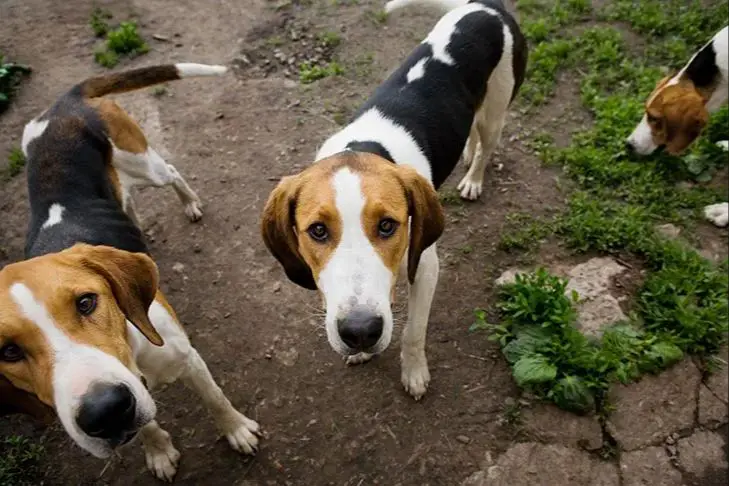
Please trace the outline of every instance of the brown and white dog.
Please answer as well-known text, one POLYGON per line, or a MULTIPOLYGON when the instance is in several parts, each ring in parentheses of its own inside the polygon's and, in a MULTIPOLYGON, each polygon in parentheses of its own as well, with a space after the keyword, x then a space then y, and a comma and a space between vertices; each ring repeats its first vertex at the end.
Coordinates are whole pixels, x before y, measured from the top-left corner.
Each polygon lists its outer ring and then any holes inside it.
POLYGON ((236 410, 213 379, 204 361, 191 345, 171 306, 159 289, 157 267, 149 256, 141 231, 132 218, 131 187, 142 185, 172 185, 184 203, 187 215, 194 220, 201 216, 199 199, 175 169, 164 161, 149 145, 139 126, 114 101, 97 98, 191 76, 223 75, 227 68, 197 64, 178 64, 145 68, 93 78, 74 86, 49 109, 26 125, 21 144, 26 155, 31 218, 26 245, 26 260, 6 266, 0 272, 0 412, 24 412, 43 417, 54 411, 74 442, 101 459, 139 434, 149 468, 159 479, 172 480, 180 457, 169 436, 155 421, 156 405, 148 389, 180 379, 200 396, 232 447, 240 452, 255 453, 259 425, 236 410))
MULTIPOLYGON (((267 247, 280 262, 290 280, 307 289, 318 289, 326 307, 325 324, 330 345, 351 364, 363 363, 389 346, 393 331, 391 303, 400 268, 404 269, 409 281, 408 314, 401 341, 401 383, 416 400, 423 396, 430 380, 425 345, 429 315, 439 275, 439 264, 435 243, 444 230, 444 214, 436 190, 455 169, 470 133, 474 143, 483 143, 482 158, 473 159, 475 147, 466 147, 466 159, 473 161, 462 185, 464 197, 475 199, 480 193, 487 154, 497 143, 509 105, 522 82, 527 56, 525 43, 518 26, 499 0, 427 0, 420 3, 436 4, 448 10, 426 38, 360 108, 351 123, 327 139, 317 153, 314 164, 299 174, 283 179, 270 196, 263 213, 262 234, 267 247)), ((418 1, 388 3, 388 10, 418 1)))
MULTIPOLYGON (((683 68, 676 73, 661 79, 645 103, 645 114, 626 141, 627 149, 641 155, 649 155, 662 146, 672 155, 680 155, 694 142, 709 121, 709 116, 727 103, 729 96, 729 27, 725 27, 695 54, 683 68)), ((721 203, 705 207, 705 217, 718 226, 726 226, 729 219, 729 203, 721 203)), ((727 151, 727 140, 716 143, 727 151)))

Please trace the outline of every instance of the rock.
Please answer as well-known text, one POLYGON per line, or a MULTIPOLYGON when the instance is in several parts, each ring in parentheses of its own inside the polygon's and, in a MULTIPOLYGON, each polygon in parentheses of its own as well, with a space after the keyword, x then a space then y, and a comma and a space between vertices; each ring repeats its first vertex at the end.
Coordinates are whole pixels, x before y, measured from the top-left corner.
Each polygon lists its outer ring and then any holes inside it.
MULTIPOLYGON (((612 464, 594 459, 589 453, 554 444, 546 445, 535 443, 521 443, 513 446, 497 459, 497 464, 488 469, 485 480, 481 484, 491 486, 537 485, 542 486, 618 486, 620 481, 617 468, 612 464)), ((469 479, 479 477, 472 475, 469 479)))
POLYGON ((471 441, 472 440, 468 437, 464 435, 460 435, 456 437, 457 438, 455 439, 464 444, 469 444, 471 441))
POLYGON ((532 407, 522 408, 521 413, 522 428, 525 432, 542 442, 555 443, 569 447, 596 450, 602 448, 602 432, 600 424, 594 416, 579 416, 561 409, 553 405, 545 404, 538 404, 532 407))
POLYGON ((486 473, 483 471, 479 471, 474 473, 461 483, 461 486, 487 486, 486 479, 486 473))
POLYGON ((706 381, 706 385, 718 398, 726 403, 729 403, 729 367, 726 362, 729 361, 729 350, 725 345, 717 355, 718 360, 717 361, 721 363, 721 367, 709 375, 706 381))
POLYGON ((173 263, 172 270, 178 273, 182 273, 184 271, 185 267, 185 265, 184 264, 180 262, 173 263))
POLYGON ((520 269, 516 268, 510 268, 503 272, 495 281, 495 286, 501 286, 514 283, 516 280, 516 276, 520 274, 525 273, 525 270, 520 269))
POLYGON ((681 232, 680 228, 672 224, 668 223, 668 224, 659 225, 655 227, 656 232, 669 239, 674 239, 678 238, 681 232))
POLYGON ((299 355, 298 351, 292 346, 289 350, 276 352, 276 356, 278 360, 285 366, 290 367, 294 365, 298 359, 299 355))
POLYGON ((729 466, 726 455, 724 451, 725 441, 720 435, 714 432, 700 430, 688 437, 679 441, 679 456, 680 464, 683 470, 697 477, 703 477, 713 473, 714 476, 723 471, 725 476, 729 466))
POLYGON ((569 282, 567 286, 567 292, 574 290, 579 294, 580 300, 586 300, 593 299, 601 295, 609 292, 612 278, 624 272, 628 269, 621 265, 611 258, 605 257, 593 258, 584 263, 574 266, 568 273, 569 282))
POLYGON ((715 395, 706 385, 702 384, 699 390, 699 405, 698 422, 703 426, 713 428, 727 423, 729 415, 729 406, 715 395))
POLYGON ((580 303, 577 307, 578 315, 577 324, 582 333, 588 336, 600 337, 606 328, 620 321, 627 321, 627 317, 623 312, 617 299, 610 294, 606 293, 580 303))
POLYGON ((671 463, 670 459, 662 447, 649 447, 642 450, 631 452, 626 452, 621 455, 620 466, 623 479, 622 486, 682 486, 682 475, 671 463))
POLYGON ((639 382, 628 385, 617 384, 612 387, 609 394, 609 400, 616 408, 607 421, 608 430, 624 450, 631 451, 649 445, 661 443, 668 434, 692 427, 696 410, 696 399, 695 392, 701 379, 699 371, 689 358, 684 360, 657 376, 647 375, 639 382))
POLYGON ((704 208, 704 217, 713 224, 718 227, 725 227, 729 222, 729 202, 715 204, 709 205, 704 208))

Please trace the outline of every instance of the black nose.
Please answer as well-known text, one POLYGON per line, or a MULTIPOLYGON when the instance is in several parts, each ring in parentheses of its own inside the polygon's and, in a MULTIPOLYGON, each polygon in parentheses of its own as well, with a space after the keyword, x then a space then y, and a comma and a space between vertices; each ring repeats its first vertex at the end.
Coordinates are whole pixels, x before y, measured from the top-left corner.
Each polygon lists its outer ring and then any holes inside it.
POLYGON ((337 321, 339 335, 344 343, 351 348, 360 351, 367 350, 373 347, 378 341, 382 334, 384 321, 382 317, 365 310, 354 309, 345 317, 337 321))
POLYGON ((634 153, 635 149, 635 148, 632 143, 628 140, 626 140, 624 146, 624 148, 627 154, 631 154, 634 153))
POLYGON ((76 421, 81 430, 90 436, 120 443, 125 441, 129 432, 135 428, 136 408, 136 400, 132 392, 125 384, 104 384, 100 383, 93 385, 87 393, 83 396, 81 406, 76 421))

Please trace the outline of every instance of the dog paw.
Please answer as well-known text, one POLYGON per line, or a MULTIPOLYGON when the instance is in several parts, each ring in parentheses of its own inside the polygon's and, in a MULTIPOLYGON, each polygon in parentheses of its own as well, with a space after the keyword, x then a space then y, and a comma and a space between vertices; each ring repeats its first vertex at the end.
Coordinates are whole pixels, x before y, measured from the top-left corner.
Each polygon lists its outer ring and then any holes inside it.
POLYGON ((464 199, 473 201, 477 199, 481 195, 482 189, 482 181, 475 181, 471 179, 467 174, 461 181, 456 188, 460 191, 460 196, 464 199))
POLYGON ((420 400, 427 390, 430 379, 430 375, 425 355, 417 356, 406 354, 401 355, 402 366, 401 380, 405 389, 416 401, 420 400))
POLYGON ((172 482, 175 476, 179 464, 180 454, 169 442, 166 447, 145 447, 145 455, 147 468, 159 479, 168 482, 172 482))
POLYGON ((192 201, 185 206, 185 213, 188 218, 191 222, 197 222, 203 217, 202 204, 200 201, 192 201))
POLYGON ((725 227, 729 222, 729 202, 722 203, 714 204, 704 207, 704 217, 713 224, 718 227, 725 227))
POLYGON ((353 366, 365 363, 371 360, 374 354, 371 354, 362 352, 357 354, 345 357, 345 361, 348 366, 353 366))
POLYGON ((729 151, 729 140, 725 140, 721 141, 717 141, 715 144, 719 147, 723 149, 725 151, 729 151))
POLYGON ((230 431, 225 433, 226 438, 233 449, 239 452, 252 455, 256 453, 258 449, 260 431, 260 427, 258 423, 242 414, 236 411, 237 415, 233 425, 229 429, 230 431))

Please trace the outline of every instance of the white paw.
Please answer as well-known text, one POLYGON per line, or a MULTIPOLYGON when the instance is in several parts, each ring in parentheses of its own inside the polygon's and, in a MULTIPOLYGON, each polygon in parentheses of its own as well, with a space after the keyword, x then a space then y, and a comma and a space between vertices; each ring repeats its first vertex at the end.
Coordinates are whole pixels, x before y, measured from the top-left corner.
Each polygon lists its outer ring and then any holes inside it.
POLYGON ((718 227, 725 227, 729 222, 729 202, 722 203, 714 204, 704 207, 704 214, 705 218, 718 227))
POLYGON ((244 415, 236 411, 237 416, 233 426, 229 428, 230 432, 225 433, 226 438, 233 449, 239 452, 252 455, 256 453, 259 441, 258 436, 260 433, 260 427, 258 423, 248 418, 244 415))
POLYGON ((405 389, 416 401, 421 399, 427 390, 430 378, 426 357, 423 352, 420 356, 402 353, 401 358, 402 363, 401 380, 405 389))
POLYGON ((199 200, 197 201, 193 201, 189 203, 185 206, 185 213, 188 218, 192 222, 198 221, 202 218, 203 214, 202 208, 202 204, 199 200))
POLYGON ((477 199, 481 195, 482 189, 482 181, 475 181, 470 178, 467 174, 461 181, 456 188, 460 191, 461 198, 472 201, 477 199))
POLYGON ((716 144, 717 146, 721 148, 725 151, 729 151, 729 140, 725 140, 721 141, 717 141, 716 144))
POLYGON ((159 479, 168 482, 172 482, 175 476, 179 462, 180 454, 170 442, 163 448, 145 446, 145 453, 147 468, 159 479))
POLYGON ((371 360, 374 354, 371 354, 362 352, 357 354, 345 357, 346 364, 349 366, 353 366, 365 363, 371 360))

